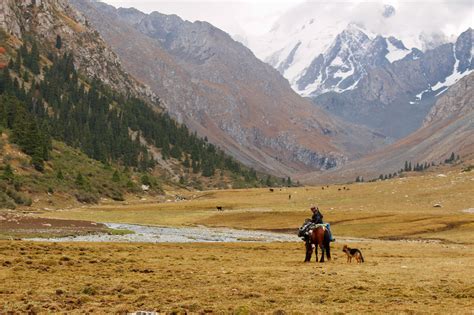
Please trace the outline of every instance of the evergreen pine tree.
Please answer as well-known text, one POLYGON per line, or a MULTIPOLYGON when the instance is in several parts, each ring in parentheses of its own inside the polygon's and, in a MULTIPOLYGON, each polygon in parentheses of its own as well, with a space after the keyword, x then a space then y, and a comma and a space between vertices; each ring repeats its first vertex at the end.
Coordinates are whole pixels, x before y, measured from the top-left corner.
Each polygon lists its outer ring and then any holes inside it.
POLYGON ((77 186, 82 187, 85 185, 85 181, 81 173, 78 173, 77 177, 76 175, 75 183, 77 186))
POLYGON ((62 47, 62 39, 60 35, 58 34, 56 38, 56 43, 55 45, 56 49, 60 50, 62 47))
POLYGON ((270 175, 269 177, 269 174, 266 178, 265 185, 268 187, 272 187, 273 185, 270 175))
POLYGON ((119 182, 120 180, 120 176, 117 170, 115 170, 114 174, 113 172, 112 181, 115 182, 119 182))
POLYGON ((10 164, 6 164, 6 165, 3 171, 2 178, 3 179, 9 181, 13 181, 14 177, 14 175, 12 167, 11 168, 10 164))
POLYGON ((64 176, 61 169, 59 169, 56 175, 56 178, 60 180, 64 180, 64 176))
POLYGON ((33 154, 32 155, 31 163, 36 170, 40 172, 43 172, 44 170, 44 162, 40 148, 37 148, 33 154))

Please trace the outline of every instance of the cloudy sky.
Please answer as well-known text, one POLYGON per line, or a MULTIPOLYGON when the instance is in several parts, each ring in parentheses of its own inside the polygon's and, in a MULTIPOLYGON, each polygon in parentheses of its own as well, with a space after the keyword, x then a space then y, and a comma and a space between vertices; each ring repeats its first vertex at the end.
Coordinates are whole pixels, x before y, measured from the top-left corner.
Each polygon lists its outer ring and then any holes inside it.
POLYGON ((207 21, 231 34, 254 35, 261 35, 269 31, 274 22, 286 11, 292 7, 306 0, 206 0, 122 0, 101 0, 117 7, 134 7, 146 13, 157 11, 167 14, 176 14, 182 18, 191 21, 200 20, 207 21))
MULTIPOLYGON (((406 27, 416 28, 427 32, 439 30, 449 35, 457 34, 468 27, 474 26, 474 0, 382 0, 369 2, 360 0, 219 0, 102 0, 117 7, 134 7, 147 13, 157 11, 167 14, 176 14, 183 18, 191 21, 200 20, 205 20, 233 35, 239 35, 247 37, 262 35, 270 30, 273 24, 285 13, 299 7, 311 5, 316 11, 318 7, 329 4, 336 8, 337 15, 337 6, 344 7, 351 5, 369 4, 375 2, 393 5, 400 12, 407 12, 406 17, 399 18, 402 28, 406 23, 406 27)), ((367 19, 370 19, 370 13, 367 13, 367 19)), ((364 12, 360 12, 363 20, 364 12)))

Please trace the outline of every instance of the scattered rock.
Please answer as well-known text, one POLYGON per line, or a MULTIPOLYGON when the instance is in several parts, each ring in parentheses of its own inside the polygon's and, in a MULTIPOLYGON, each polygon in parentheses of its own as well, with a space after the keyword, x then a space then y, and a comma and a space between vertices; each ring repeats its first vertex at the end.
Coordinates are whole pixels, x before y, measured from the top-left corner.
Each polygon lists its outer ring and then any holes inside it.
POLYGON ((443 206, 441 204, 437 203, 432 206, 436 208, 440 208, 443 206))

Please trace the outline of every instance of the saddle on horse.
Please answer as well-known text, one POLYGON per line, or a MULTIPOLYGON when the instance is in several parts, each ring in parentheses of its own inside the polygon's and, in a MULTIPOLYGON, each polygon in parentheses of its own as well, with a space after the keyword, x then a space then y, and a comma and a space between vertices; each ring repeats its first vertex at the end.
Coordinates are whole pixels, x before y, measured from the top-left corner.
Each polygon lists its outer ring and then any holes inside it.
POLYGON ((309 219, 306 219, 304 224, 300 227, 298 232, 298 236, 304 240, 308 239, 307 238, 310 234, 312 230, 318 227, 323 227, 324 229, 328 229, 328 225, 327 223, 317 224, 313 222, 309 219))
POLYGON ((317 224, 310 220, 312 219, 306 219, 303 225, 299 228, 298 233, 298 238, 299 236, 302 240, 307 241, 309 238, 310 233, 311 234, 312 230, 316 228, 321 227, 328 231, 330 236, 331 241, 335 241, 335 240, 332 236, 329 223, 319 223, 317 224))

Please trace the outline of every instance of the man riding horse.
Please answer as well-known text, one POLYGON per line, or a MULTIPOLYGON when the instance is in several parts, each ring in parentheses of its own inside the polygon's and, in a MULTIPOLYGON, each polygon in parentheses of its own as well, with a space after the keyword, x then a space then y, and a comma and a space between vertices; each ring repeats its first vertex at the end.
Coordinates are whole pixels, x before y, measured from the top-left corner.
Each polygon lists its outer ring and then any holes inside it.
POLYGON ((335 241, 330 230, 329 224, 323 222, 323 216, 318 207, 314 206, 310 208, 313 214, 311 219, 307 219, 301 228, 299 229, 298 236, 302 237, 306 244, 306 253, 305 262, 310 262, 313 249, 313 247, 316 255, 316 261, 318 261, 318 246, 321 250, 321 257, 320 261, 324 263, 324 253, 329 261, 331 259, 330 252, 330 242, 335 241))
MULTIPOLYGON (((324 224, 323 221, 323 214, 320 212, 319 207, 313 206, 312 205, 311 210, 313 214, 311 220, 314 224, 324 224)), ((331 242, 335 242, 335 238, 333 238, 330 228, 330 224, 326 223, 326 227, 328 231, 330 238, 331 242)))

